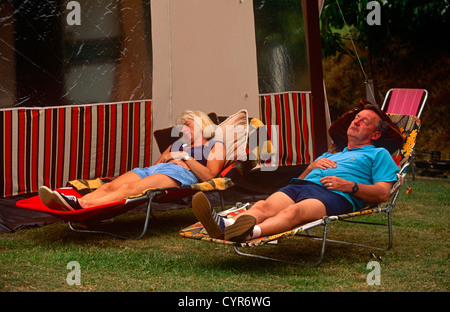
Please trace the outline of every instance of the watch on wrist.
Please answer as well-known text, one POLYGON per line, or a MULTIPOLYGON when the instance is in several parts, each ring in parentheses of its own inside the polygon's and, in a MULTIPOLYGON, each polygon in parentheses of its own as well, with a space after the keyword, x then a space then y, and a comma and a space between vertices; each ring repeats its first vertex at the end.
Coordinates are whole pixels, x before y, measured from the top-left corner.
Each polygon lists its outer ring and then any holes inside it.
POLYGON ((355 194, 359 189, 359 188, 357 184, 358 183, 354 183, 354 185, 353 185, 351 194, 355 194))
POLYGON ((181 158, 185 161, 192 159, 190 158, 192 157, 188 154, 187 154, 181 158))

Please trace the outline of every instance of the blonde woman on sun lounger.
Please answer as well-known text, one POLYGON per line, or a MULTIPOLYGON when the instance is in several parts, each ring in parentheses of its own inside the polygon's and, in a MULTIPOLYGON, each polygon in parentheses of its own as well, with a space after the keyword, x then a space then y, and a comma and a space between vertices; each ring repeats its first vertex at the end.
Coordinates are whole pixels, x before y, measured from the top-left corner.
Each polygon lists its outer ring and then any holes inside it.
POLYGON ((207 181, 217 176, 223 168, 225 160, 225 149, 222 143, 213 139, 214 135, 214 124, 204 112, 190 110, 185 112, 176 120, 181 129, 182 137, 164 151, 154 165, 144 168, 136 168, 123 174, 112 181, 101 186, 96 190, 78 199, 73 196, 68 196, 52 190, 45 186, 40 187, 39 194, 41 200, 48 208, 59 210, 74 210, 92 207, 121 200, 133 195, 137 195, 150 188, 163 188, 194 184, 200 181, 207 181))

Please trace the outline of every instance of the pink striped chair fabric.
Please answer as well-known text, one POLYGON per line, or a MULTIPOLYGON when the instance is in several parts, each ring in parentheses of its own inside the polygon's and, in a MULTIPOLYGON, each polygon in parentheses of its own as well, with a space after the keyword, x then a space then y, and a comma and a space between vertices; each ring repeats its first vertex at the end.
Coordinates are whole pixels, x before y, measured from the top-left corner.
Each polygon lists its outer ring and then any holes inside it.
POLYGON ((382 108, 387 113, 392 114, 409 115, 413 116, 420 117, 421 113, 427 97, 427 91, 423 89, 409 89, 397 88, 389 90, 384 102, 382 108))

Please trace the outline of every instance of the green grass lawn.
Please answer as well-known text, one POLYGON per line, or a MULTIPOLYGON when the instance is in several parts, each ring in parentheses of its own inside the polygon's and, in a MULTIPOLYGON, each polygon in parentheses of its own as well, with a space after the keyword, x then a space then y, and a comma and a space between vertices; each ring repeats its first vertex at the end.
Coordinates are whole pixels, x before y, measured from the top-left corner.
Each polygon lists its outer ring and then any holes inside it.
MULTIPOLYGON (((425 292, 445 292, 449 291, 448 258, 448 227, 450 182, 445 179, 418 178, 413 181, 409 178, 405 184, 414 191, 407 195, 404 186, 393 213, 394 233, 394 245, 390 251, 373 253, 382 259, 372 257, 371 250, 354 247, 328 244, 323 264, 316 268, 305 267, 238 256, 231 247, 183 238, 178 235, 179 230, 197 221, 191 209, 157 212, 156 218, 151 220, 149 230, 144 238, 138 241, 125 241, 102 235, 91 235, 72 232, 64 222, 0 235, 0 292, 17 292, 52 291, 60 292, 81 291, 108 292, 113 291, 176 292, 263 292, 336 291, 425 292), (373 260, 378 262, 380 267, 380 285, 369 285, 366 278, 372 270, 367 268, 368 263, 373 260), (67 278, 74 270, 66 265, 73 260, 79 263, 80 285, 69 285, 67 278)), ((305 238, 291 237, 280 241, 278 245, 252 248, 252 252, 274 255, 289 259, 314 261, 318 253, 319 243, 305 238)), ((365 243, 385 245, 387 240, 384 229, 334 222, 331 227, 329 237, 339 239, 357 239, 365 243)), ((103 226, 108 229, 131 235, 139 233, 144 219, 143 213, 119 217, 112 223, 103 226)), ((363 218, 384 219, 384 213, 363 218)))

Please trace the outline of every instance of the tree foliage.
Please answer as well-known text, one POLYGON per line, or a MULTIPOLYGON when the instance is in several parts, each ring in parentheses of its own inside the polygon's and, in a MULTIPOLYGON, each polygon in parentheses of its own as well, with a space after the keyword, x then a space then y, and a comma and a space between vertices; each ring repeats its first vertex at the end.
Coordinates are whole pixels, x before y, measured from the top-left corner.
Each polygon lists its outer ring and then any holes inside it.
POLYGON ((367 16, 370 11, 366 8, 370 0, 327 0, 323 10, 321 19, 323 56, 335 55, 337 52, 352 53, 344 48, 343 39, 345 35, 342 31, 346 25, 355 31, 355 39, 362 43, 368 50, 370 55, 384 53, 390 42, 396 41, 408 47, 417 53, 429 52, 430 45, 435 46, 439 42, 438 49, 433 49, 433 52, 447 52, 450 46, 448 40, 444 37, 450 28, 450 4, 448 0, 377 0, 381 7, 381 25, 371 25, 367 24, 367 16))
POLYGON ((450 26, 450 0, 377 0, 381 7, 381 25, 368 26, 367 15, 372 11, 365 9, 369 0, 327 0, 321 15, 321 32, 324 63, 324 77, 327 88, 327 94, 331 117, 335 119, 367 95, 365 79, 371 79, 374 83, 374 93, 377 98, 377 104, 381 104, 386 92, 392 88, 418 88, 428 90, 429 96, 421 118, 422 122, 421 132, 416 145, 416 151, 426 151, 441 150, 444 159, 450 159, 450 146, 442 143, 450 141, 450 101, 448 95, 448 87, 450 83, 450 43, 447 37, 450 26), (358 55, 368 77, 363 77, 353 48, 348 39, 348 30, 351 33, 358 55))

